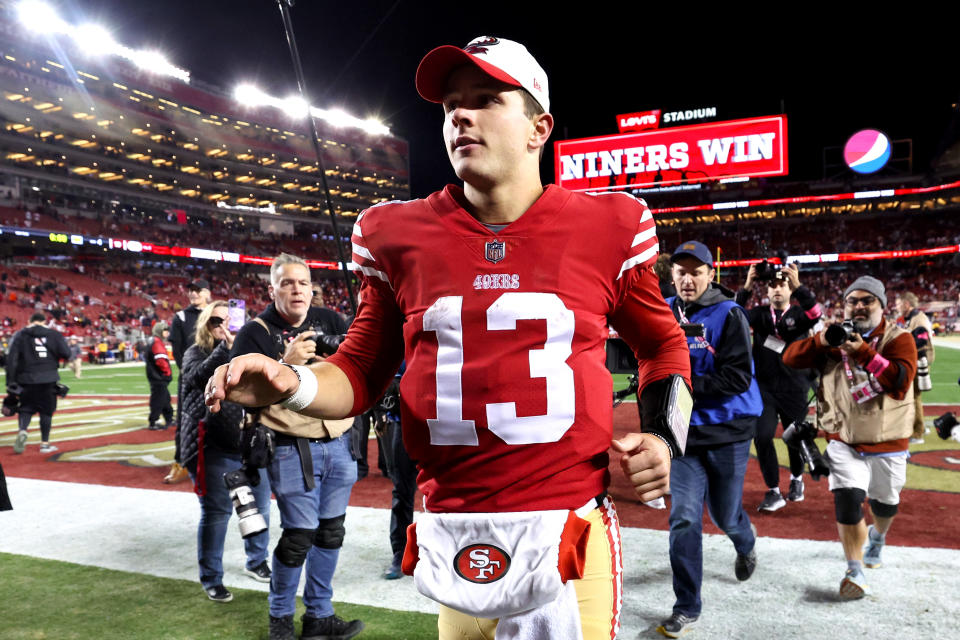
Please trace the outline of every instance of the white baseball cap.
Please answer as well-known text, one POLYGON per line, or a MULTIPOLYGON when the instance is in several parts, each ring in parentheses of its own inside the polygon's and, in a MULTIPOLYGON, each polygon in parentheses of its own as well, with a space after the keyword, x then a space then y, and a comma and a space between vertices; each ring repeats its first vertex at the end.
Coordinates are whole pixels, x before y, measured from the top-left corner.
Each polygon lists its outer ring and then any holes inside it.
POLYGON ((451 45, 440 46, 429 52, 421 61, 416 72, 416 87, 419 94, 429 102, 440 103, 446 90, 446 83, 450 73, 456 68, 471 63, 490 76, 509 85, 522 88, 529 92, 545 111, 549 112, 548 80, 544 70, 523 45, 507 39, 480 35, 462 49, 451 45))

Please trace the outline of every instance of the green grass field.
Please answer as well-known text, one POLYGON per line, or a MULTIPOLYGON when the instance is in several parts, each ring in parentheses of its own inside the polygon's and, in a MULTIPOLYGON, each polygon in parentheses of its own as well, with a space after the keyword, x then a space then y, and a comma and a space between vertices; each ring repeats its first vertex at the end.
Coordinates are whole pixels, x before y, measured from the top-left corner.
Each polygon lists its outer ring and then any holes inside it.
MULTIPOLYGON (((231 588, 234 598, 231 603, 213 603, 203 596, 197 583, 9 554, 0 553, 0 600, 4 606, 0 618, 0 637, 5 640, 84 639, 164 640, 263 639, 268 637, 268 618, 266 596, 263 592, 231 588)), ((346 619, 360 618, 365 622, 364 640, 418 640, 437 637, 436 615, 336 603, 337 614, 346 619)), ((297 622, 304 612, 298 599, 297 622)))

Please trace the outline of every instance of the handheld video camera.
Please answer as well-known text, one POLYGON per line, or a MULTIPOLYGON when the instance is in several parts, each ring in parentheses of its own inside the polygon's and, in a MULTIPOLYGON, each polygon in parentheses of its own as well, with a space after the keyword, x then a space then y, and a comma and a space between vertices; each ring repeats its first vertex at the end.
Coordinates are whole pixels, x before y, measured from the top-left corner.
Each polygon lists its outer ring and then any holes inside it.
POLYGON ((829 468, 824 461, 815 440, 817 433, 816 427, 806 421, 796 421, 784 430, 782 439, 789 447, 798 451, 812 478, 816 481, 829 475, 829 468))
POLYGON ((759 263, 755 265, 755 279, 760 282, 770 282, 777 278, 784 265, 786 264, 787 254, 784 250, 776 251, 776 257, 780 260, 779 264, 771 262, 769 259, 764 259, 759 263))

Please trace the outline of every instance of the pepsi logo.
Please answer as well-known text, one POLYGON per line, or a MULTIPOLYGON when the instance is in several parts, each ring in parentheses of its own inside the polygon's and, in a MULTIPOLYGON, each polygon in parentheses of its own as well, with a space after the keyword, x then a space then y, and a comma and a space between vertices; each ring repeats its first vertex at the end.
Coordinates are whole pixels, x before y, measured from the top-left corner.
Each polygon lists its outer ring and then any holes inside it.
POLYGON ((882 132, 871 129, 866 129, 858 132, 849 138, 844 147, 844 159, 849 168, 858 173, 865 174, 875 173, 885 166, 891 156, 891 144, 889 138, 882 132))
POLYGON ((510 556, 503 550, 496 546, 488 544, 474 544, 461 549, 456 555, 453 563, 456 573, 462 578, 470 582, 481 584, 491 583, 500 579, 508 572, 510 565, 510 556))

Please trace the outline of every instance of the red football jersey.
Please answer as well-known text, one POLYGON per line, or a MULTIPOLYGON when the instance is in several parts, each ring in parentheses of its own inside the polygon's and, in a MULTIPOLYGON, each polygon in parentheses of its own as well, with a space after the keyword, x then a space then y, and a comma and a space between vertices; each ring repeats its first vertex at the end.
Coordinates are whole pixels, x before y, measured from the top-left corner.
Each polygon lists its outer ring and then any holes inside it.
POLYGON ((659 253, 653 218, 643 203, 626 194, 584 195, 552 186, 517 220, 496 233, 467 213, 462 189, 451 186, 422 200, 378 205, 364 212, 354 227, 354 260, 363 274, 360 310, 340 351, 328 360, 344 369, 354 387, 357 413, 371 404, 405 356, 407 367, 400 384, 403 436, 406 447, 421 469, 418 481, 432 512, 491 512, 578 508, 608 486, 608 449, 612 435, 612 379, 605 367, 605 343, 610 322, 635 350, 641 361, 641 384, 676 372, 689 376, 689 357, 682 333, 662 298, 650 268, 659 253))

